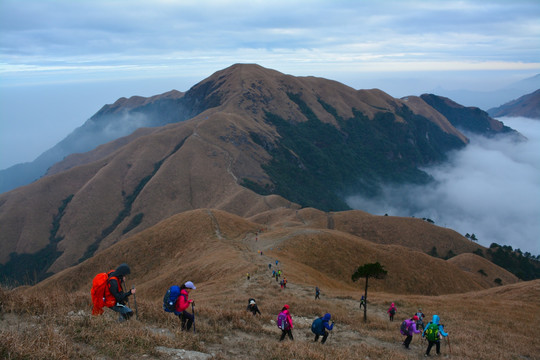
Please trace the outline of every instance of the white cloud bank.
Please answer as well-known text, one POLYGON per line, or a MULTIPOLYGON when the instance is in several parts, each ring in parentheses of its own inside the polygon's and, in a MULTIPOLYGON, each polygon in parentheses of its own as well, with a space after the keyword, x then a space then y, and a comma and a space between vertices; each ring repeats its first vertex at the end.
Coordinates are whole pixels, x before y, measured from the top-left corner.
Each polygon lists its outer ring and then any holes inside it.
POLYGON ((540 254, 540 120, 520 118, 503 118, 505 124, 519 131, 527 137, 529 141, 517 143, 506 137, 491 139, 475 136, 470 136, 471 143, 464 149, 451 154, 446 164, 424 170, 434 177, 435 183, 428 186, 385 187, 383 197, 376 199, 367 199, 357 196, 351 196, 347 201, 351 207, 379 215, 410 216, 433 219, 437 225, 451 228, 462 234, 475 234, 481 245, 488 246, 493 242, 530 252, 535 255, 540 254))

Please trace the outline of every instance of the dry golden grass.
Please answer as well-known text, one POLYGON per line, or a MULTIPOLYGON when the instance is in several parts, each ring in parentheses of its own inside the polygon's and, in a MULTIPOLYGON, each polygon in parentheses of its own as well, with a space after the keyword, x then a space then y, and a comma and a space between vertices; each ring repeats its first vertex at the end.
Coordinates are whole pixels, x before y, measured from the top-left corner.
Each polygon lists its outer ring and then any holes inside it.
POLYGON ((471 293, 433 297, 399 295, 374 292, 369 294, 368 323, 362 321, 363 312, 358 309, 358 292, 341 291, 339 296, 323 291, 322 300, 314 300, 310 288, 294 284, 281 291, 261 269, 253 278, 254 284, 240 284, 221 296, 205 297, 195 291, 191 294, 196 300, 196 334, 179 331, 179 319, 161 310, 161 302, 137 299, 138 320, 133 319, 125 323, 117 323, 115 314, 108 310, 100 317, 89 316, 91 305, 88 293, 78 292, 69 295, 59 292, 38 296, 15 290, 0 292, 2 311, 0 319, 0 356, 7 359, 65 359, 170 358, 157 347, 198 351, 213 355, 215 359, 417 359, 425 352, 425 345, 416 335, 409 352, 399 346, 403 338, 398 332, 400 321, 409 316, 420 306, 427 315, 438 314, 450 335, 451 349, 446 341, 442 345, 443 356, 458 359, 539 359, 540 347, 533 337, 539 330, 540 280, 471 293), (336 325, 326 344, 314 344, 310 328, 311 321, 328 311, 332 313, 336 325), (277 342, 281 332, 274 324, 275 317, 285 302, 290 305, 295 325, 293 332, 296 341, 277 342), (263 315, 254 317, 244 309, 251 289, 267 293, 256 298, 263 315), (386 310, 390 302, 395 302, 398 308, 395 322, 388 322, 386 310))
MULTIPOLYGON (((440 315, 450 334, 452 357, 459 359, 536 359, 540 349, 533 336, 540 330, 540 280, 480 290, 494 285, 476 283, 474 275, 450 262, 434 258, 402 246, 376 244, 345 231, 326 229, 323 224, 336 215, 310 210, 281 212, 289 226, 278 226, 279 221, 261 225, 219 210, 201 209, 176 215, 147 230, 114 245, 75 267, 65 270, 34 286, 0 291, 0 356, 9 359, 74 358, 89 359, 106 359, 175 358, 162 349, 181 349, 204 352, 219 359, 417 359, 425 350, 425 345, 415 336, 410 352, 401 348, 400 322, 421 307, 429 318, 434 314, 440 315), (127 283, 137 285, 137 308, 139 317, 126 323, 117 323, 115 314, 108 310, 102 317, 92 317, 89 291, 94 274, 116 267, 121 262, 127 262, 132 270, 127 283), (161 310, 162 297, 168 287, 188 280, 194 281, 198 288, 190 294, 196 301, 196 334, 180 332, 178 318, 161 310), (386 280, 370 280, 367 324, 357 306, 365 282, 353 283, 350 278, 357 265, 380 261, 389 272, 386 280), (310 329, 311 321, 327 312, 331 312, 337 325, 326 345, 314 344, 310 329), (280 332, 273 322, 284 303, 289 303, 295 323, 295 341, 278 342, 280 332), (289 282, 287 289, 281 289, 268 268, 276 258, 289 282), (254 317, 244 309, 250 296, 256 298, 263 316, 254 317), (388 322, 386 311, 392 301, 399 307, 395 322, 388 322), (314 301, 314 288, 317 284, 322 289, 322 299, 314 301), (251 272, 251 280, 246 280, 246 272, 251 272)), ((445 343, 442 354, 450 355, 450 347, 445 343)), ((354 218, 349 213, 347 221, 351 227, 354 218)), ((495 266, 489 272, 505 271, 495 266)), ((366 216, 359 212, 359 222, 366 216)))

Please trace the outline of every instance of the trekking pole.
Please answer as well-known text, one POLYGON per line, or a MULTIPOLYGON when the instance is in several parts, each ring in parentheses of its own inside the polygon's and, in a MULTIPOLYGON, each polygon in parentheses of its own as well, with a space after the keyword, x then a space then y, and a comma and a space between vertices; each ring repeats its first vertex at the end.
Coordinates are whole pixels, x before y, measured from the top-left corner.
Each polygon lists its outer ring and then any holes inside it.
MULTIPOLYGON (((127 286, 124 280, 122 280, 122 289, 123 287, 122 291, 127 288, 127 286)), ((128 307, 132 307, 130 305, 129 297, 127 297, 127 298, 128 307)))
POLYGON ((195 315, 194 304, 192 301, 191 306, 192 304, 193 321, 193 332, 196 333, 195 322, 195 315))
POLYGON ((451 353, 451 348, 450 344, 449 335, 446 336, 446 337, 449 349, 449 352, 451 356, 452 351, 451 353))
MULTIPOLYGON (((136 296, 135 293, 132 293, 134 299, 135 313, 136 318, 138 321, 138 309, 136 300, 136 296)), ((135 287, 133 284, 132 289, 132 290, 136 288, 135 287)))

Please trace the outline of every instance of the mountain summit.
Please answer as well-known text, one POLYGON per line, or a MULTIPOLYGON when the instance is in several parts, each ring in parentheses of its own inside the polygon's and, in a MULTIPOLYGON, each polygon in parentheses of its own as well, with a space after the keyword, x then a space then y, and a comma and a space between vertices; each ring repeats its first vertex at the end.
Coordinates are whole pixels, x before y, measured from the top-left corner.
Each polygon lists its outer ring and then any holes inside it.
MULTIPOLYGON (((487 114, 476 108, 461 108, 444 114, 421 97, 394 98, 379 90, 356 90, 334 81, 313 77, 295 77, 255 65, 237 64, 212 75, 184 93, 174 92, 154 98, 123 99, 104 108, 92 119, 103 126, 114 123, 125 114, 152 114, 152 121, 163 126, 139 129, 127 136, 102 145, 87 153, 70 155, 50 168, 46 176, 31 184, 0 195, 0 273, 4 278, 20 281, 38 280, 92 257, 97 252, 179 213, 200 208, 219 209, 243 217, 251 217, 282 207, 289 208, 312 207, 327 211, 348 210, 343 196, 352 191, 369 195, 376 195, 382 183, 428 183, 431 178, 419 168, 444 161, 448 151, 466 146, 468 140, 453 124, 452 116, 459 116, 460 126, 474 128, 477 121, 485 121, 487 114)), ((503 131, 504 126, 491 126, 490 131, 503 131)), ((435 96, 428 99, 440 105, 435 96)))

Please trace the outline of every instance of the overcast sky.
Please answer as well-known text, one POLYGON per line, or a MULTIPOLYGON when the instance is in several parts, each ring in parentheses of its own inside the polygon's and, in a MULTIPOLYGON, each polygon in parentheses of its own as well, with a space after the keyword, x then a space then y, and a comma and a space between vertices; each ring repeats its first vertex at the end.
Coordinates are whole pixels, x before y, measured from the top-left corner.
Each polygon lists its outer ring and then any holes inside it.
MULTIPOLYGON (((44 151, 56 144, 100 109, 122 97, 155 95, 174 89, 183 91, 217 71, 236 63, 254 63, 296 76, 313 75, 336 80, 358 89, 379 88, 393 96, 419 95, 437 88, 457 90, 492 91, 540 73, 540 0, 465 0, 461 1, 413 0, 357 0, 353 1, 279 0, 220 1, 216 0, 175 1, 171 0, 0 0, 0 169, 22 162, 31 161, 44 151)), ((435 209, 431 216, 449 226, 457 226, 463 231, 479 233, 487 242, 489 223, 457 225, 435 209)), ((466 159, 483 159, 481 142, 474 142, 469 156, 455 157, 454 164, 468 165, 466 159)), ((461 179, 462 173, 439 167, 433 170, 433 176, 461 179)), ((521 248, 538 252, 539 233, 537 217, 530 226, 535 246, 521 248)), ((525 189, 538 188, 538 167, 533 168, 525 189)), ((447 202, 447 208, 456 213, 463 211, 453 202, 447 202)), ((427 195, 446 196, 439 187, 427 195)), ((532 201, 525 190, 519 199, 532 201)), ((528 213, 538 214, 538 205, 528 213)), ((445 191, 454 191, 455 187, 447 186, 445 191)), ((520 206, 516 199, 512 209, 520 206)), ((481 177, 473 181, 488 181, 481 177)), ((511 196, 504 203, 512 203, 511 196)), ((491 160, 494 167, 498 160, 491 160)))
POLYGON ((249 0, 245 1, 191 0, 124 0, 0 0, 0 169, 21 162, 30 161, 62 139, 106 104, 134 95, 149 96, 175 89, 183 91, 215 72, 236 63, 255 63, 297 76, 314 75, 336 80, 356 88, 379 88, 396 97, 421 94, 437 87, 456 89, 491 90, 540 73, 540 0, 463 1, 411 0, 384 1, 249 0))

